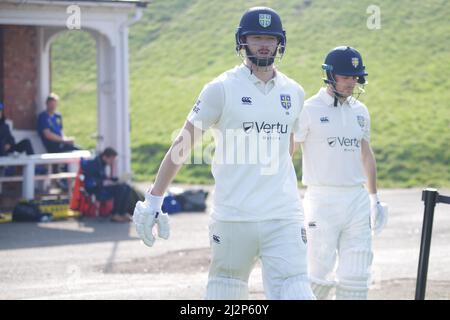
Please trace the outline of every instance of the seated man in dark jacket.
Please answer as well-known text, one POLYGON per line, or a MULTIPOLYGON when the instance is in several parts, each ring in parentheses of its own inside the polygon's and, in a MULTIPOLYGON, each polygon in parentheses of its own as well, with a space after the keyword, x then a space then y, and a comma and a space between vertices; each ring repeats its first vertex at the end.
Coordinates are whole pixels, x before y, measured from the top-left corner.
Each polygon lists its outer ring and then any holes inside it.
POLYGON ((56 111, 58 105, 59 97, 55 94, 51 93, 46 100, 46 110, 39 114, 37 124, 37 130, 48 153, 55 153, 75 151, 80 149, 80 147, 74 144, 74 138, 66 137, 63 132, 63 123, 61 114, 56 111))
POLYGON ((16 143, 14 138, 11 133, 10 129, 7 123, 6 124, 6 119, 4 115, 4 106, 0 101, 0 156, 5 156, 10 153, 17 152, 24 152, 28 155, 34 154, 33 148, 29 139, 24 139, 17 143, 16 143))
POLYGON ((102 201, 112 199, 114 200, 114 204, 111 221, 120 222, 127 222, 131 221, 131 216, 129 213, 129 206, 128 202, 132 193, 134 192, 130 186, 125 183, 119 183, 117 177, 108 177, 106 170, 106 167, 114 168, 115 161, 118 153, 112 148, 108 147, 98 156, 91 160, 84 160, 82 163, 82 168, 84 175, 84 183, 86 191, 90 194, 95 194, 97 200, 102 201))

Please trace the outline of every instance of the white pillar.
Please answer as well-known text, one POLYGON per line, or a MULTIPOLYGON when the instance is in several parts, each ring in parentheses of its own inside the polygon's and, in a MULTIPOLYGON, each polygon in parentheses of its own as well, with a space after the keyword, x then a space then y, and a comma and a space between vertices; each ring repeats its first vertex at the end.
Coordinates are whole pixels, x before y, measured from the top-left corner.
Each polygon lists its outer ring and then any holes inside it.
POLYGON ((121 95, 122 101, 120 108, 123 128, 121 136, 122 140, 120 154, 123 155, 122 160, 122 164, 120 165, 120 169, 122 173, 131 173, 131 156, 130 133, 130 124, 129 91, 129 84, 128 51, 128 29, 128 27, 121 28, 121 40, 120 51, 121 49, 120 59, 119 63, 121 64, 121 73, 120 80, 121 78, 122 97, 121 95))
POLYGON ((101 151, 108 146, 115 147, 116 143, 113 127, 114 118, 112 112, 115 103, 114 96, 114 89, 113 85, 114 81, 113 75, 114 71, 113 57, 114 53, 109 41, 104 35, 97 34, 96 38, 97 50, 97 133, 99 136, 97 143, 97 151, 101 151))
POLYGON ((101 150, 108 146, 116 149, 118 153, 117 174, 119 175, 131 172, 130 141, 130 128, 128 82, 128 33, 126 28, 122 33, 117 25, 117 39, 113 41, 116 45, 112 46, 110 40, 101 34, 97 35, 97 68, 98 110, 97 114, 98 118, 97 122, 98 132, 103 139, 99 144, 97 149, 101 150))
POLYGON ((36 113, 38 114, 46 108, 44 102, 50 91, 50 54, 49 50, 50 46, 47 45, 47 40, 45 36, 45 27, 38 27, 38 40, 39 60, 39 64, 38 69, 39 79, 38 83, 39 85, 37 97, 37 106, 36 113))
POLYGON ((37 97, 37 108, 36 112, 39 113, 45 109, 45 101, 51 90, 51 83, 50 79, 51 75, 50 64, 50 55, 51 45, 54 39, 62 32, 66 30, 62 27, 50 27, 42 26, 38 28, 38 37, 39 63, 38 69, 39 77, 39 87, 37 97))

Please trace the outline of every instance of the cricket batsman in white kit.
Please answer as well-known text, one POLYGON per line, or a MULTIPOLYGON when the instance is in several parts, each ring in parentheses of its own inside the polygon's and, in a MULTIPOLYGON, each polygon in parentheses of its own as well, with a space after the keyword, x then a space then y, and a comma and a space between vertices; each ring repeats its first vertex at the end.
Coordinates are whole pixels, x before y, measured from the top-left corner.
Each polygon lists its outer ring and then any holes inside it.
POLYGON ((365 78, 367 74, 360 53, 353 48, 344 46, 333 49, 327 56, 322 66, 326 74, 325 82, 327 86, 306 101, 300 117, 299 126, 295 139, 302 144, 302 181, 307 188, 304 199, 304 206, 308 240, 308 266, 312 288, 318 299, 326 299, 331 289, 336 287, 336 299, 367 299, 370 281, 372 258, 372 233, 379 233, 386 223, 387 217, 387 207, 378 201, 376 182, 376 161, 370 145, 370 117, 367 107, 354 97, 366 82, 365 78))
POLYGON ((293 136, 298 128, 298 120, 304 101, 304 92, 301 86, 276 69, 273 64, 277 55, 281 58, 285 52, 286 38, 279 15, 272 9, 264 7, 254 7, 244 12, 236 32, 236 51, 244 59, 242 64, 224 73, 205 86, 188 117, 182 132, 175 140, 163 160, 152 188, 146 195, 146 200, 136 205, 134 219, 138 234, 149 247, 156 241, 151 229, 156 223, 160 237, 169 238, 168 216, 161 212, 162 196, 182 164, 173 160, 181 149, 185 159, 193 145, 209 127, 214 135, 215 149, 212 170, 215 181, 215 187, 209 236, 212 253, 205 299, 248 299, 248 276, 259 258, 262 263, 263 282, 266 299, 314 299, 308 278, 306 255, 306 232, 304 228, 301 200, 298 193, 296 176, 291 157, 293 150, 293 136))

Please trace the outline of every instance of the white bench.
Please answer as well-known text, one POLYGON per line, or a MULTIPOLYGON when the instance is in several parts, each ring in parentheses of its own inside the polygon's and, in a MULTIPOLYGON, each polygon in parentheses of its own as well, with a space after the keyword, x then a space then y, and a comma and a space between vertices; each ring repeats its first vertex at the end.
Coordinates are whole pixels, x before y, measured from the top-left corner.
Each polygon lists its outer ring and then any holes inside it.
POLYGON ((18 156, 10 156, 0 157, 0 167, 11 166, 23 166, 23 176, 9 176, 0 177, 0 185, 2 182, 15 181, 22 181, 22 197, 25 199, 30 200, 34 198, 35 180, 64 179, 71 178, 75 178, 77 173, 79 162, 81 158, 91 158, 92 156, 91 152, 86 150, 81 150, 65 153, 49 153, 30 155, 21 154, 18 156), (69 172, 59 173, 53 173, 35 176, 35 169, 36 165, 51 165, 53 164, 69 164, 69 172))

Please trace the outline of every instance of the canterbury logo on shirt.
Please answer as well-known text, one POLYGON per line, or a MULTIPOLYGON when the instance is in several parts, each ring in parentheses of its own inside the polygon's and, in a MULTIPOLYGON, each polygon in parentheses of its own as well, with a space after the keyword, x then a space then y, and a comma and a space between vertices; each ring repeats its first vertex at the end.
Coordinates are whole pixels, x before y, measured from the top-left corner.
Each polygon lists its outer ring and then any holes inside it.
POLYGON ((329 123, 330 122, 328 117, 326 116, 322 116, 324 117, 320 117, 320 122, 323 123, 329 123))
POLYGON ((241 98, 242 104, 247 105, 251 105, 252 103, 252 98, 250 97, 243 97, 241 98))

